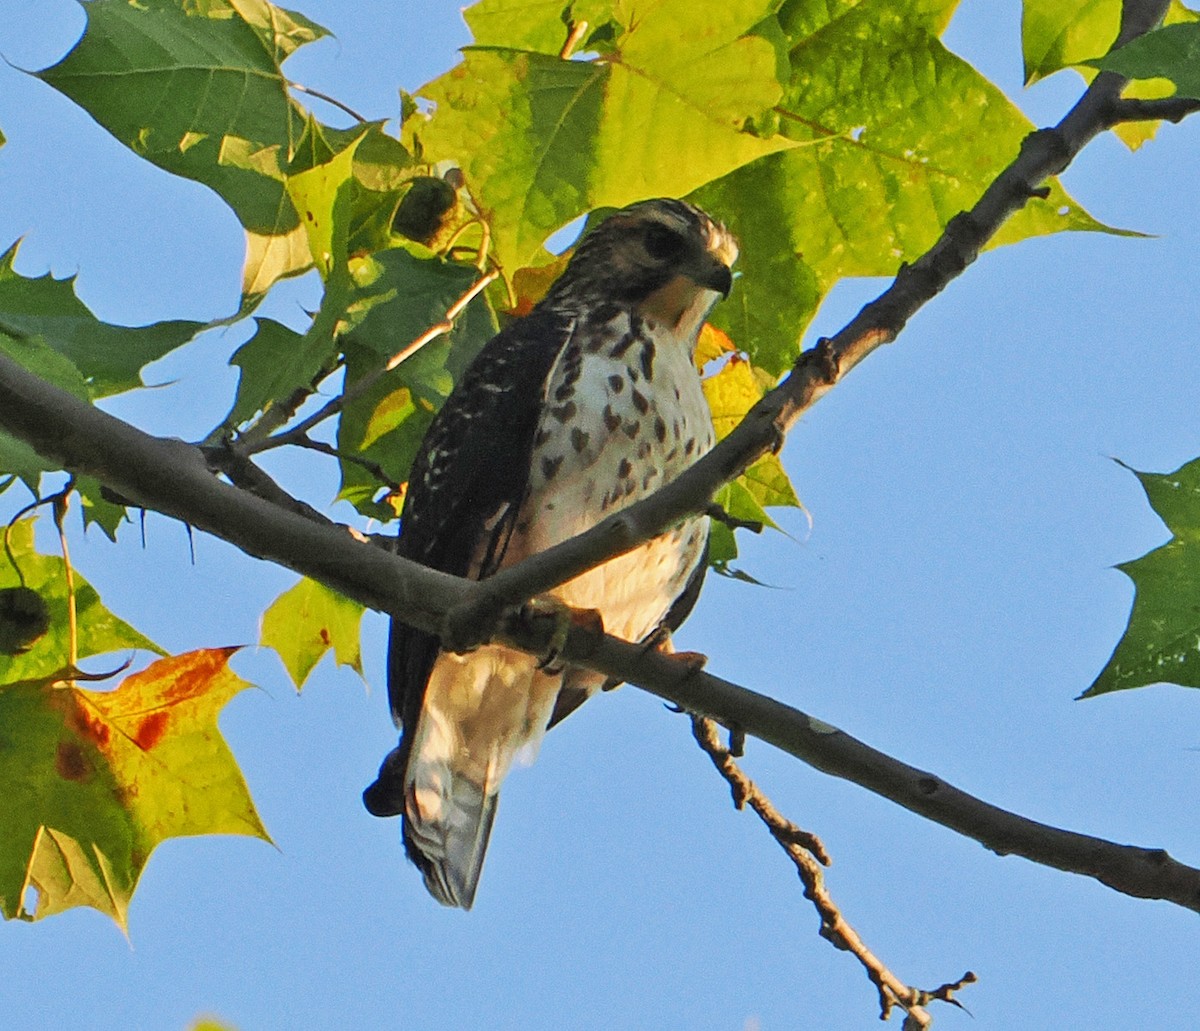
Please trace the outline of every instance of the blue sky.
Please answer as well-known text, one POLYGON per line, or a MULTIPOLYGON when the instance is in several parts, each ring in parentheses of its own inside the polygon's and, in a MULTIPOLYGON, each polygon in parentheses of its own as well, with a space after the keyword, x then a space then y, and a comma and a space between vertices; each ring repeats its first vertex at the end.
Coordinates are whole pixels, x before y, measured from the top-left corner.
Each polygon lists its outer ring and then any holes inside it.
MULTIPOLYGON (((776 590, 711 579, 679 645, 708 653, 712 671, 788 701, 983 798, 1040 820, 1200 861, 1200 695, 1166 686, 1076 703, 1120 637, 1133 587, 1111 567, 1167 539, 1134 479, 1110 459, 1164 472, 1200 453, 1194 278, 1200 252, 1200 201, 1194 188, 1199 118, 1131 154, 1113 139, 1097 140, 1065 175, 1066 187, 1100 220, 1154 234, 1148 239, 1062 235, 988 253, 795 427, 783 457, 813 520, 785 513, 789 532, 743 543, 744 565, 776 590)), ((358 798, 393 739, 382 681, 383 619, 364 622, 367 682, 323 664, 298 698, 271 653, 243 652, 236 668, 262 689, 238 696, 221 721, 277 847, 239 837, 169 841, 152 856, 130 911, 130 940, 90 910, 0 929, 0 1011, 11 1028, 181 1029, 208 1012, 243 1030, 346 1027, 423 1029, 856 1029, 875 1025, 874 992, 853 960, 824 943, 789 865, 754 817, 737 813, 682 719, 632 687, 595 700, 550 735, 535 766, 508 779, 475 911, 467 915, 438 908, 402 856, 395 824, 368 817, 358 798)), ((904 980, 930 987, 973 968, 982 980, 962 996, 975 1018, 941 1007, 938 1028, 1195 1027, 1196 914, 1120 896, 1095 883, 1003 857, 751 740, 744 765, 787 815, 822 835, 835 860, 827 882, 852 924, 904 980)), ((243 238, 234 217, 213 194, 139 162, 66 100, 7 64, 0 68, 0 246, 24 236, 19 270, 78 275, 78 293, 103 318, 123 323, 223 317, 236 307, 243 238)), ((199 536, 193 566, 184 528, 154 515, 113 549, 97 533, 73 543, 73 559, 115 611, 171 650, 255 641, 258 614, 294 577, 199 536)), ((396 113, 398 86, 412 89, 450 66, 469 37, 455 4, 304 1, 295 6, 336 33, 289 62, 289 74, 375 118, 396 113)), ((194 439, 223 416, 235 378, 222 364, 249 331, 235 327, 150 370, 162 387, 108 406, 150 431, 194 439)), ((1070 72, 1021 93, 1018 4, 966 0, 946 39, 1044 125, 1062 116, 1081 88, 1070 72)), ((57 61, 83 29, 74 0, 0 0, 0 53, 17 68, 57 61)), ((836 330, 882 283, 843 283, 827 301, 810 335, 836 330)), ((296 326, 318 294, 311 279, 282 286, 268 310, 296 326)), ((272 470, 320 498, 333 495, 304 462, 273 460, 272 470)))

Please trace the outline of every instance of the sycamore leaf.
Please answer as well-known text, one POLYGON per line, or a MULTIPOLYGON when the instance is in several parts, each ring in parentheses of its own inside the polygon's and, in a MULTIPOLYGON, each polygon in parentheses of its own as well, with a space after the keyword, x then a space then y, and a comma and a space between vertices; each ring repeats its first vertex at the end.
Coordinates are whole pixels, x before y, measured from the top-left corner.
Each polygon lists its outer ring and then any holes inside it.
POLYGON ((90 525, 97 525, 110 540, 115 542, 118 529, 122 523, 129 521, 126 507, 113 501, 104 488, 96 479, 86 476, 77 477, 76 488, 80 498, 85 531, 90 525))
MULTIPOLYGON (((791 76, 778 112, 780 130, 798 146, 758 160, 697 191, 690 199, 723 219, 740 241, 742 277, 729 301, 715 308, 712 321, 727 330, 755 364, 778 376, 797 356, 800 336, 826 291, 843 276, 893 276, 903 260, 911 261, 929 248, 952 217, 972 205, 1003 166, 1017 154, 1022 138, 1034 127, 998 89, 939 41, 957 0, 864 0, 858 4, 790 0, 779 9, 778 23, 790 46, 791 76)), ((996 239, 996 245, 1065 229, 1104 230, 1053 182, 1048 198, 1034 200, 1009 220, 996 239)))
POLYGON ((233 756, 217 728, 217 715, 232 697, 249 686, 227 668, 235 648, 202 650, 157 661, 142 672, 125 678, 115 691, 96 692, 38 679, 0 685, 0 789, 7 803, 0 810, 0 910, 6 918, 39 919, 75 906, 90 906, 110 916, 124 929, 130 899, 152 850, 166 838, 202 834, 243 834, 268 839, 233 756))
MULTIPOLYGON (((800 507, 800 502, 777 455, 770 454, 762 457, 737 479, 723 486, 713 499, 733 518, 779 529, 766 510, 767 506, 800 507)), ((703 381, 704 392, 710 407, 718 440, 722 439, 737 426, 748 411, 764 394, 764 388, 749 362, 735 354, 713 375, 703 381)), ((730 528, 714 523, 709 560, 721 572, 733 575, 727 564, 737 555, 735 536, 730 528)))
POLYGON ((1089 63, 1099 68, 1137 79, 1165 78, 1176 86, 1175 95, 1200 99, 1200 21, 1186 24, 1167 25, 1147 33, 1104 57, 1089 63))
POLYGON ((290 97, 281 62, 298 47, 328 33, 302 16, 259 0, 207 0, 202 4, 177 0, 94 0, 86 5, 88 24, 83 38, 62 61, 37 75, 80 105, 121 142, 165 170, 206 184, 228 202, 247 231, 247 256, 242 285, 245 295, 262 294, 277 278, 301 272, 308 264, 304 229, 285 187, 285 168, 303 131, 303 110, 290 97))
MULTIPOLYGON (((404 482, 426 429, 467 364, 496 331, 496 323, 484 298, 475 299, 466 309, 452 332, 427 344, 344 408, 338 430, 338 449, 379 463, 392 481, 404 482)), ((414 243, 380 252, 353 263, 354 288, 347 312, 342 344, 346 357, 348 384, 377 369, 432 326, 444 319, 448 308, 478 279, 478 269, 438 258, 414 243)), ((393 509, 374 500, 382 484, 360 464, 342 461, 342 485, 338 496, 350 501, 362 514, 386 520, 395 515, 393 509)))
POLYGON ((263 615, 259 645, 276 650, 298 691, 327 651, 333 650, 337 664, 349 666, 362 677, 359 628, 364 607, 315 581, 304 578, 274 601, 263 615))
MULTIPOLYGON (((1088 83, 1097 73, 1084 64, 1107 53, 1118 35, 1122 0, 1025 0, 1022 21, 1022 39, 1027 85, 1066 67, 1074 67, 1088 83)), ((1154 135, 1159 123, 1152 121, 1120 123, 1112 129, 1129 147, 1135 149, 1154 135)), ((1124 96, 1145 99, 1151 99, 1169 95, 1172 89, 1160 80, 1132 82, 1125 90, 1124 96)), ((1165 26, 1196 21, 1200 16, 1178 0, 1172 0, 1164 19, 1165 26)))
MULTIPOLYGON (((1119 30, 1122 0, 1024 0, 1022 14, 1022 42, 1026 85, 1031 84, 1053 73, 1104 56, 1115 40, 1119 30)), ((1198 20, 1200 16, 1178 0, 1173 0, 1163 21, 1166 26, 1198 20)), ((1093 74, 1078 68, 1089 80, 1093 74)))
POLYGON ((64 358, 55 368, 64 372, 69 362, 87 385, 83 393, 45 364, 50 358, 42 358, 43 368, 27 367, 82 397, 99 398, 142 386, 141 369, 192 339, 204 326, 199 322, 169 321, 138 328, 119 327, 100 321, 75 295, 74 278, 55 280, 52 276, 24 277, 13 268, 18 245, 14 244, 0 258, 0 335, 16 338, 38 337, 43 345, 64 358))
MULTIPOLYGON (((34 549, 34 519, 24 519, 14 525, 9 540, 13 556, 24 577, 24 586, 36 591, 47 604, 51 628, 30 650, 19 656, 0 656, 0 681, 11 681, 44 677, 64 667, 68 661, 68 631, 67 598, 64 563, 60 557, 38 554, 34 549)), ((139 649, 164 654, 161 648, 118 618, 103 605, 94 589, 75 569, 74 576, 78 624, 78 654, 80 658, 117 651, 139 649)), ((21 586, 21 579, 0 548, 0 588, 21 586)))
POLYGON ((422 88, 420 94, 437 106, 432 119, 417 131, 426 159, 457 161, 491 228, 493 245, 503 266, 516 269, 538 256, 546 236, 582 213, 600 206, 621 206, 650 195, 683 195, 759 156, 793 145, 787 138, 763 138, 745 130, 781 97, 776 47, 752 32, 779 0, 736 0, 698 7, 687 0, 661 0, 653 4, 613 3, 614 39, 601 59, 563 61, 556 56, 563 40, 525 22, 525 7, 543 22, 551 12, 542 4, 491 4, 469 14, 491 46, 467 49, 460 65, 422 88))
POLYGON ((726 354, 731 354, 737 349, 728 335, 709 323, 705 323, 700 330, 694 355, 694 363, 698 371, 702 372, 708 364, 726 354))
POLYGON ((298 387, 306 385, 303 377, 307 373, 311 376, 308 362, 299 346, 303 335, 278 322, 265 318, 257 318, 255 335, 234 352, 229 363, 239 368, 240 375, 235 402, 224 423, 231 427, 237 427, 251 420, 258 412, 267 410, 274 403, 285 401, 298 387))
POLYGON ((1109 662, 1082 697, 1163 682, 1200 688, 1200 458, 1169 474, 1155 474, 1129 470, 1139 478, 1151 505, 1173 533, 1172 540, 1142 557, 1117 567, 1134 581, 1136 593, 1129 623, 1109 662))

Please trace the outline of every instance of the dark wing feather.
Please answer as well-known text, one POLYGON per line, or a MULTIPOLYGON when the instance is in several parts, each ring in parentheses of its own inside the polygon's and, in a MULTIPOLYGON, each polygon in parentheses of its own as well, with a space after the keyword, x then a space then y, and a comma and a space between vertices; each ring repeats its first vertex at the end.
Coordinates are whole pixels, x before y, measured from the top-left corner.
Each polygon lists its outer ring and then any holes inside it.
MULTIPOLYGON (((411 472, 396 549, 399 554, 437 570, 460 576, 487 576, 498 566, 527 488, 533 442, 542 410, 545 382, 572 329, 572 319, 552 312, 536 311, 505 328, 486 345, 466 371, 427 432, 411 472)), ((439 648, 438 638, 392 620, 389 644, 388 671, 389 700, 394 718, 403 731, 399 747, 386 758, 378 780, 363 795, 368 809, 379 815, 394 815, 403 810, 403 778, 412 734, 421 711, 427 681, 439 648)))
MULTIPOLYGON (((511 324, 488 343, 467 370, 428 430, 413 468, 402 514, 397 553, 437 570, 459 576, 487 576, 498 567, 527 488, 533 441, 541 415, 546 380, 571 331, 572 319, 546 312, 536 312, 511 324), (471 568, 482 547, 484 551, 478 569, 471 568)), ((411 730, 420 711, 426 682, 438 648, 437 639, 393 620, 389 650, 389 696, 394 717, 411 730)))

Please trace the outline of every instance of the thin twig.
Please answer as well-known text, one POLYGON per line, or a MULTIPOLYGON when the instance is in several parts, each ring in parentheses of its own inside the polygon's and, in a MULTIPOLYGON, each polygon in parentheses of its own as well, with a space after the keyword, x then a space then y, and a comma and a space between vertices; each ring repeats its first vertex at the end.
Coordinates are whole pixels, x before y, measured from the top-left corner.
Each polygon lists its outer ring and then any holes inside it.
POLYGON ((340 450, 327 443, 306 436, 292 442, 298 447, 319 452, 344 462, 355 464, 369 472, 383 486, 387 487, 393 492, 401 490, 402 484, 391 478, 380 464, 354 453, 340 450))
POLYGON ((322 92, 295 82, 288 82, 289 87, 299 92, 309 95, 333 105, 349 115, 361 124, 365 124, 368 120, 343 102, 329 95, 322 92))
POLYGON ((587 33, 590 24, 585 20, 571 21, 568 35, 559 54, 559 59, 565 61, 570 59, 575 49, 587 33))
POLYGON ((74 671, 78 665, 78 628, 76 595, 73 571, 64 524, 70 492, 74 489, 75 479, 71 478, 63 489, 54 497, 52 511, 59 539, 63 561, 67 596, 68 640, 67 666, 74 671))
POLYGON ((730 751, 721 745, 714 720, 689 712, 696 741, 731 788, 735 807, 741 811, 747 804, 756 813, 792 861, 804 886, 804 896, 814 904, 821 921, 819 933, 836 947, 849 952, 857 958, 878 992, 881 1010, 879 1019, 886 1020, 895 1006, 903 1007, 914 1027, 927 1029, 933 1021, 924 1006, 935 999, 949 1001, 953 991, 976 979, 970 971, 959 981, 929 992, 906 985, 869 949, 844 917, 825 886, 823 869, 832 863, 820 839, 785 818, 768 798, 734 761, 730 751))
POLYGON ((286 445, 293 445, 306 438, 314 427, 341 411, 346 405, 359 398, 383 376, 435 339, 452 331, 455 321, 465 308, 499 275, 493 270, 483 275, 449 307, 443 320, 432 326, 395 354, 382 366, 369 372, 352 384, 346 385, 341 393, 293 428, 247 445, 238 444, 242 454, 248 455, 286 445))

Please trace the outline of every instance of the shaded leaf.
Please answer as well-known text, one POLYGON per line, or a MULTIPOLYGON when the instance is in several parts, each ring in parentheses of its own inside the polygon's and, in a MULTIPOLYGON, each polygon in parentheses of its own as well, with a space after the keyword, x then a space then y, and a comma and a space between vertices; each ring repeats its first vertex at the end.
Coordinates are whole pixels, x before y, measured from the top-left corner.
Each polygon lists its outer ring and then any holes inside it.
MULTIPOLYGON (((82 375, 87 391, 80 393, 73 378, 66 375, 66 364, 56 366, 64 375, 51 381, 83 397, 99 398, 142 386, 141 369, 147 364, 157 360, 194 337, 204 326, 200 322, 170 321, 137 328, 115 326, 101 321, 75 296, 74 277, 58 281, 48 274, 38 277, 24 277, 13 268, 17 250, 15 244, 0 256, 0 334, 16 338, 38 337, 44 345, 63 357, 82 375)), ((50 379, 51 368, 44 364, 42 370, 27 366, 50 379)))
POLYGON ((359 629, 364 607, 315 581, 304 578, 274 601, 264 613, 259 644, 276 650, 298 691, 327 651, 333 650, 337 664, 349 666, 362 676, 359 629))
MULTIPOLYGON (((1022 43, 1026 85, 1031 84, 1059 70, 1078 65, 1106 54, 1117 37, 1120 23, 1121 0, 1024 0, 1022 12, 1022 43)), ((1186 7, 1180 0, 1173 0, 1164 19, 1166 25, 1195 21, 1200 15, 1186 7)), ((1094 73, 1078 69, 1089 81, 1094 73)))
POLYGON ((107 496, 102 485, 92 477, 80 476, 76 482, 76 488, 80 498, 85 530, 92 525, 97 525, 110 540, 115 541, 117 532, 121 524, 129 520, 126 507, 111 500, 111 496, 107 496))
POLYGON ((173 0, 94 0, 86 5, 88 24, 83 38, 61 62, 37 74, 80 105, 121 142, 165 170, 207 184, 230 205, 247 231, 247 257, 243 280, 244 294, 259 294, 280 276, 295 274, 307 267, 306 250, 298 246, 303 229, 284 185, 284 170, 303 131, 304 112, 289 96, 280 63, 299 46, 325 35, 326 31, 304 17, 259 0, 207 0, 202 4, 173 0))
MULTIPOLYGON (((13 555, 23 574, 26 586, 40 594, 49 609, 50 629, 27 653, 16 657, 0 656, 0 681, 13 681, 48 676, 68 663, 67 595, 64 564, 60 557, 38 554, 34 549, 34 519, 24 519, 14 525, 10 538, 13 555)), ((78 653, 80 658, 129 649, 138 649, 164 654, 161 648, 118 618, 103 605, 97 593, 76 569, 74 575, 78 621, 78 653)), ((0 549, 0 588, 21 586, 20 578, 0 549)))
POLYGON ((239 367, 240 375, 234 405, 225 421, 226 426, 237 427, 249 421, 258 413, 267 410, 274 403, 286 400, 298 387, 310 385, 302 378, 309 368, 299 346, 303 335, 272 319, 257 318, 255 335, 235 351, 230 359, 230 364, 239 367))
POLYGON ((267 838, 238 767, 217 727, 217 715, 232 697, 249 686, 228 670, 228 658, 236 649, 209 649, 157 661, 142 672, 128 677, 112 692, 95 692, 34 679, 0 686, 0 789, 7 802, 0 810, 0 910, 6 918, 39 919, 75 906, 90 906, 110 916, 124 929, 129 901, 152 850, 168 837, 229 832, 267 838), (37 901, 31 912, 25 908, 28 888, 36 890, 37 901))
POLYGON ((1175 95, 1200 99, 1200 22, 1164 26, 1135 39, 1104 57, 1089 63, 1099 68, 1137 79, 1165 78, 1173 82, 1176 88, 1175 95))
MULTIPOLYGON (((338 429, 338 449, 379 463, 392 481, 403 483, 428 425, 470 360, 496 331, 496 323, 483 297, 470 303, 452 332, 425 345, 344 409, 338 429)), ((354 287, 346 316, 346 334, 342 342, 347 364, 347 382, 352 384, 376 370, 432 326, 444 320, 448 308, 476 281, 480 273, 472 266, 446 261, 413 244, 386 250, 353 264, 354 287)), ((386 520, 394 517, 394 510, 373 500, 382 486, 369 471, 354 463, 343 462, 340 497, 349 500, 362 514, 386 520)))
MULTIPOLYGON (((1107 53, 1118 35, 1122 0, 1025 0, 1022 21, 1022 39, 1027 85, 1066 67, 1074 67, 1089 84, 1097 72, 1083 63, 1107 53)), ((1135 148, 1153 137, 1160 123, 1152 121, 1118 123, 1112 130, 1130 147, 1135 148)), ((1128 97, 1150 99, 1170 95, 1171 88, 1154 81, 1131 82, 1123 94, 1128 97)), ((1172 0, 1164 20, 1167 25, 1191 22, 1200 17, 1178 0, 1172 0)))
POLYGON ((1155 474, 1130 470, 1139 478, 1151 505, 1172 532, 1173 540, 1138 559, 1118 566, 1134 582, 1136 593, 1129 623, 1109 662, 1082 697, 1164 682, 1200 688, 1200 458, 1169 474, 1155 474))

